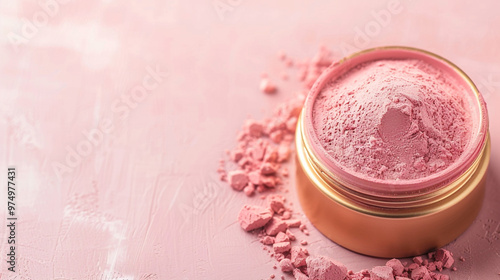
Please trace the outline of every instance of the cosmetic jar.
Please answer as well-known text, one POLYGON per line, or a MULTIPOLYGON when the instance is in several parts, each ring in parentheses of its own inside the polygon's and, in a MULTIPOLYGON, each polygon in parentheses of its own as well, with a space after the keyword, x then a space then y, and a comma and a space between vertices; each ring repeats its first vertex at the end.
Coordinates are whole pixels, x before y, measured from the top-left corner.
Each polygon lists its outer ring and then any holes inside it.
POLYGON ((408 47, 392 46, 369 49, 359 52, 338 61, 325 70, 315 83, 307 97, 298 122, 296 133, 297 166, 296 175, 296 184, 300 203, 304 212, 311 222, 322 234, 343 247, 365 255, 388 258, 398 258, 419 255, 438 248, 454 240, 468 228, 480 211, 485 191, 485 181, 490 155, 490 143, 488 129, 488 117, 485 103, 477 88, 467 75, 450 61, 427 51, 408 47), (445 169, 419 179, 395 180, 372 179, 360 176, 339 164, 325 149, 320 143, 313 127, 313 110, 315 99, 328 82, 335 79, 360 64, 383 59, 413 59, 420 60, 450 75, 469 95, 472 124, 470 140, 457 160, 445 169))

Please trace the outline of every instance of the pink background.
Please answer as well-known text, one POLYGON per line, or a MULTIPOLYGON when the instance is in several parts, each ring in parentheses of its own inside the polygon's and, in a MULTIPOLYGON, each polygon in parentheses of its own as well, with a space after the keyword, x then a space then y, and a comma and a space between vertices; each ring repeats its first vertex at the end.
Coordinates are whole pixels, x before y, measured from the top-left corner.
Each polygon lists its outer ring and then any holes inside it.
MULTIPOLYGON (((224 183, 219 182, 215 171, 223 151, 236 145, 234 137, 247 116, 261 119, 270 115, 274 106, 290 97, 301 87, 297 82, 282 82, 276 73, 288 71, 276 57, 280 49, 294 58, 310 58, 323 43, 340 57, 343 53, 341 46, 351 45, 360 48, 384 45, 406 45, 430 50, 455 62, 476 82, 488 103, 492 149, 485 204, 479 216, 468 231, 447 247, 458 256, 466 257, 466 262, 457 262, 458 271, 449 273, 453 279, 499 279, 500 265, 500 147, 500 109, 500 22, 498 1, 396 1, 398 11, 380 21, 381 10, 387 11, 393 1, 267 1, 223 0, 217 1, 89 0, 60 2, 47 13, 36 1, 0 1, 0 131, 1 182, 6 182, 6 167, 12 165, 18 168, 17 214, 19 218, 17 232, 18 273, 9 273, 5 261, 0 262, 1 279, 262 279, 277 271, 272 268, 274 262, 262 249, 256 236, 243 232, 235 220, 240 207, 247 202, 259 204, 264 202, 233 191, 224 183), (70 151, 86 141, 85 132, 101 129, 106 121, 112 126, 81 159, 59 177, 52 166, 65 163, 70 151), (125 106, 121 96, 129 96, 156 67, 169 77, 159 76, 142 101, 125 106), (281 91, 270 98, 257 90, 262 71, 271 73, 281 91), (25 30, 34 19, 40 27, 30 33, 25 30), (218 13, 213 3, 230 5, 218 13), (359 30, 367 30, 367 39, 359 40, 359 30)), ((327 255, 342 262, 354 271, 384 264, 385 260, 357 255, 332 243, 310 226, 309 252, 327 255)), ((2 261, 7 251, 7 227, 0 226, 2 261)), ((0 220, 6 220, 6 191, 1 191, 0 220)), ((299 211, 292 180, 287 196, 299 211)))

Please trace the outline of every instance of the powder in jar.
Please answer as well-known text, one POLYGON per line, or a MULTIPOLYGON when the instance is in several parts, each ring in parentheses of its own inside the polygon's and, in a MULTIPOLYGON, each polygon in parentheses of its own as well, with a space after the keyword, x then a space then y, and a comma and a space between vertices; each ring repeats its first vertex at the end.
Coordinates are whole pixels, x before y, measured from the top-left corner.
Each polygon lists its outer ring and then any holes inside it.
POLYGON ((331 157, 342 167, 361 176, 387 180, 407 180, 423 178, 445 169, 456 161, 462 154, 471 138, 472 123, 468 100, 465 89, 457 85, 453 77, 423 61, 399 59, 400 60, 378 60, 360 64, 336 79, 329 80, 315 100, 313 110, 313 126, 320 143, 331 157))

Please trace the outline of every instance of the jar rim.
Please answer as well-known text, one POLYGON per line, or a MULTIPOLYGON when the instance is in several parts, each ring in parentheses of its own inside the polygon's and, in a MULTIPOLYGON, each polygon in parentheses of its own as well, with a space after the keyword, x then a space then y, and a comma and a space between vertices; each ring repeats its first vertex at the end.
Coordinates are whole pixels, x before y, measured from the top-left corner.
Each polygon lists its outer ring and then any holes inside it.
POLYGON ((411 47, 397 46, 386 46, 364 50, 343 58, 337 62, 335 62, 324 71, 316 81, 310 91, 305 101, 303 112, 302 125, 305 147, 311 150, 317 160, 316 164, 338 183, 351 190, 359 193, 384 197, 421 195, 430 193, 445 186, 456 179, 468 169, 477 158, 484 147, 487 138, 488 120, 486 105, 482 96, 472 80, 457 66, 448 60, 431 52, 411 47), (477 115, 473 116, 474 130, 468 143, 461 156, 447 168, 425 177, 414 179, 389 180, 369 177, 344 167, 327 152, 319 140, 313 126, 313 109, 316 98, 328 81, 341 75, 360 64, 381 59, 417 59, 428 63, 441 70, 445 71, 458 81, 462 83, 467 92, 474 97, 475 105, 477 115))

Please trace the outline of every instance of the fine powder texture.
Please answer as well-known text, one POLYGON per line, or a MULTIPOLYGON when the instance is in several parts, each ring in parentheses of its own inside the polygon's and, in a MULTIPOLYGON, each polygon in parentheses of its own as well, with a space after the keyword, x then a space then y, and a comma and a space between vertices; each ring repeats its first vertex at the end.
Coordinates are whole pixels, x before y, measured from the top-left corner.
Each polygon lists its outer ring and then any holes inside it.
POLYGON ((329 81, 316 98, 313 109, 313 124, 315 132, 321 144, 326 150, 343 168, 368 177, 386 180, 407 180, 423 178, 447 168, 460 157, 469 141, 472 128, 472 122, 465 90, 457 85, 454 79, 446 73, 420 60, 402 60, 379 60, 361 64, 334 80, 329 81))
MULTIPOLYGON (((315 238, 316 231, 310 233, 305 222, 300 218, 304 215, 292 207, 294 203, 288 202, 286 197, 291 187, 288 181, 289 168, 293 168, 292 164, 294 133, 298 117, 306 94, 322 72, 333 62, 332 54, 325 48, 321 48, 313 58, 304 62, 293 61, 282 52, 278 57, 283 61, 288 71, 298 70, 298 79, 304 88, 284 103, 278 106, 274 114, 269 118, 262 120, 247 119, 236 139, 237 147, 227 152, 228 162, 222 158, 217 169, 221 180, 226 181, 234 190, 254 199, 253 203, 244 205, 236 217, 242 230, 254 236, 263 249, 273 261, 272 267, 276 270, 267 279, 320 280, 412 280, 416 279, 449 280, 449 276, 441 273, 444 269, 456 270, 453 254, 445 249, 440 249, 425 256, 418 256, 409 261, 389 260, 379 266, 354 272, 341 263, 328 257, 309 253, 308 247, 310 234, 315 238)), ((265 73, 261 82, 260 90, 270 96, 283 93, 265 73)), ((285 72, 280 75, 284 81, 288 81, 289 73, 285 72)), ((465 261, 464 257, 459 260, 465 261)))

